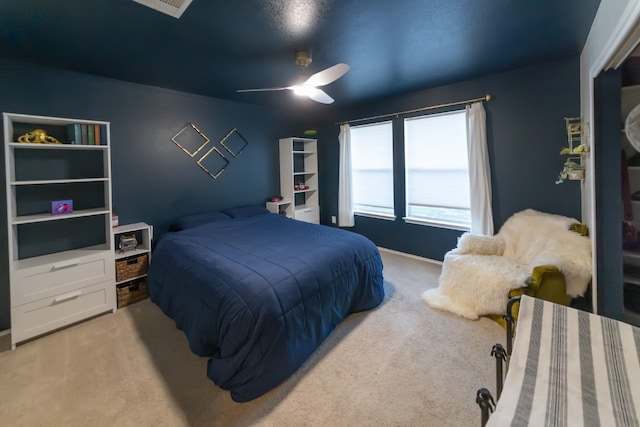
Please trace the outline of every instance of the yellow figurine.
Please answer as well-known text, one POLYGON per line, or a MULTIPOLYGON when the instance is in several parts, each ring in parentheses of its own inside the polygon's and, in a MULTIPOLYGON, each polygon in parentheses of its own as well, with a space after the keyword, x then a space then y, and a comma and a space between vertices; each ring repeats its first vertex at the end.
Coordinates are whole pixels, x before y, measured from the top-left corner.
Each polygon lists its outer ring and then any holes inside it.
POLYGON ((32 143, 53 144, 61 144, 57 139, 49 135, 47 135, 45 131, 41 129, 35 129, 35 130, 19 137, 17 141, 24 143, 32 143))

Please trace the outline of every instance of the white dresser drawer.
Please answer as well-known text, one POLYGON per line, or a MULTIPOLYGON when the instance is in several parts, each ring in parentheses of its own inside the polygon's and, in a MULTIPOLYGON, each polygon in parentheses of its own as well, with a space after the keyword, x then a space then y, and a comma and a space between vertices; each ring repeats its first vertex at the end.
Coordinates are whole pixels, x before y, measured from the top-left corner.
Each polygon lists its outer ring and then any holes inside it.
POLYGON ((11 285, 11 301, 13 307, 50 297, 94 284, 110 280, 115 281, 114 256, 109 250, 99 253, 58 262, 15 271, 11 285))
POLYGON ((67 325, 94 315, 115 309, 115 285, 112 281, 102 283, 64 293, 17 307, 12 307, 12 342, 19 342, 67 325))
POLYGON ((309 208, 295 209, 295 219, 298 220, 313 223, 319 223, 319 207, 311 207, 309 208))

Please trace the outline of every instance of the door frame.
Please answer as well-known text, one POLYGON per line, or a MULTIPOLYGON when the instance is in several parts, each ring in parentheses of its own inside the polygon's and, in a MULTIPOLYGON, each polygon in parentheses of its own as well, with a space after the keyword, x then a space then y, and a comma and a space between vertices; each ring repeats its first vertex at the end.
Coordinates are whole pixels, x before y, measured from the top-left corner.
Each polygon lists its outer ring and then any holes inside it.
MULTIPOLYGON (((589 124, 594 123, 594 79, 603 71, 618 67, 640 41, 640 2, 636 0, 601 0, 600 4, 582 52, 580 68, 581 90, 581 115, 589 130, 589 124)), ((592 248, 592 260, 598 259, 596 242, 598 238, 597 228, 595 223, 596 213, 595 180, 593 174, 595 163, 593 156, 589 156, 585 179, 582 189, 582 222, 589 226, 592 248)), ((592 285, 592 305, 594 313, 598 313, 598 266, 594 260, 593 266, 592 285)), ((588 131, 586 138, 592 150, 596 143, 593 132, 588 131)))

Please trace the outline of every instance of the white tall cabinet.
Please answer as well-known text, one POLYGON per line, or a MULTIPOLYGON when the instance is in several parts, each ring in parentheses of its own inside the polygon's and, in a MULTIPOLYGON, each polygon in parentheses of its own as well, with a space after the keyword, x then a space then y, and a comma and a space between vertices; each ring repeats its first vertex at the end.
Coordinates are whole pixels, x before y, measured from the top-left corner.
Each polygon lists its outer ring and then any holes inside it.
POLYGON ((12 349, 18 343, 89 317, 116 309, 113 236, 111 230, 112 205, 111 200, 110 130, 109 123, 105 122, 3 113, 7 207, 8 247, 10 290, 12 349), (73 143, 67 125, 90 127, 103 134, 91 142, 78 140, 73 143), (19 137, 39 128, 58 140, 61 144, 18 142, 19 137), (72 212, 53 215, 52 201, 72 200, 72 212))
POLYGON ((318 171, 317 148, 317 139, 290 137, 279 139, 279 146, 280 183, 282 200, 276 203, 272 202, 267 203, 267 208, 273 212, 282 213, 293 219, 314 223, 319 223, 318 171))

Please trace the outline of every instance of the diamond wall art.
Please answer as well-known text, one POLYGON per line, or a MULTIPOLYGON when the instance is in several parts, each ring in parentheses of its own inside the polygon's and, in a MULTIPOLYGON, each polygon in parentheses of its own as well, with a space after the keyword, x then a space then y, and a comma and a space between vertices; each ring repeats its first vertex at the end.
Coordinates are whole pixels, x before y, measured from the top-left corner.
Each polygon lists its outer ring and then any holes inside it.
MULTIPOLYGON (((180 149, 192 158, 196 156, 210 142, 209 138, 192 123, 188 123, 178 132, 174 135, 171 139, 180 149)), ((211 147, 197 160, 196 164, 212 178, 217 179, 224 171, 230 162, 220 150, 216 147, 211 147)), ((235 158, 248 146, 248 141, 240 134, 236 128, 232 128, 219 143, 228 152, 235 158)))
POLYGON ((236 128, 233 128, 219 143, 236 159, 248 144, 244 137, 240 134, 236 128))
POLYGON ((188 155, 193 158, 210 140, 192 123, 189 123, 172 137, 172 141, 188 155))

